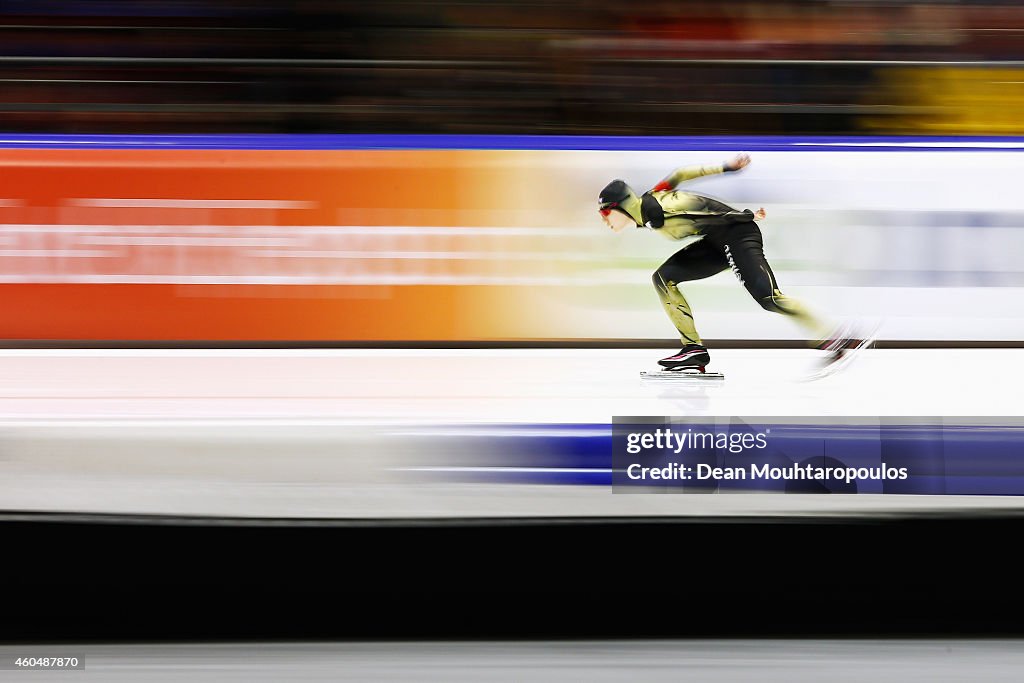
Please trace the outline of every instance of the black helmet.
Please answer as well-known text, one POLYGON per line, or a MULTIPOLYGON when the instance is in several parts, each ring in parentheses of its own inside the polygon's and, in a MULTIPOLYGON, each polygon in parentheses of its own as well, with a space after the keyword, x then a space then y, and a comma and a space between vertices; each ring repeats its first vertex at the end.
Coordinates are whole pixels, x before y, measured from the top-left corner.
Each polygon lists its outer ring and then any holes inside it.
POLYGON ((600 209, 616 208, 628 199, 633 193, 630 187, 622 180, 614 180, 601 190, 598 201, 600 209))
POLYGON ((629 185, 621 180, 615 180, 607 185, 601 192, 598 200, 599 204, 598 209, 603 216, 608 216, 614 210, 629 216, 638 226, 643 224, 642 216, 641 201, 629 185))

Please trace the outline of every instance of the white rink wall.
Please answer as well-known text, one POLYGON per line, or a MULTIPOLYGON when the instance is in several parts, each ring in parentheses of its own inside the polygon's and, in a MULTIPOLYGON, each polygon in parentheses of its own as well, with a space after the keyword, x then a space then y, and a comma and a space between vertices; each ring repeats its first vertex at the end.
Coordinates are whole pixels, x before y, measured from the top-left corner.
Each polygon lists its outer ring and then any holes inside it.
MULTIPOLYGON (((653 292, 651 273, 682 244, 641 229, 614 235, 598 219, 595 200, 602 186, 621 177, 642 193, 680 165, 721 163, 739 152, 750 152, 753 163, 741 172, 704 177, 683 185, 739 208, 765 208, 765 250, 782 290, 828 318, 857 318, 880 323, 880 339, 938 342, 1024 340, 1024 262, 1024 171, 1020 165, 1024 145, 1016 138, 657 138, 489 136, 428 137, 414 142, 381 136, 372 148, 355 147, 348 136, 334 136, 315 150, 303 136, 293 136, 290 149, 309 152, 308 182, 294 183, 293 169, 272 154, 258 157, 267 185, 233 186, 241 178, 213 152, 186 166, 170 167, 145 145, 165 144, 146 137, 104 143, 142 147, 129 170, 138 186, 110 177, 98 188, 91 184, 96 164, 116 149, 96 149, 92 159, 37 157, 29 169, 57 179, 69 163, 68 182, 39 182, 50 194, 40 197, 14 184, 0 202, 0 284, 8 285, 6 339, 484 341, 672 339, 677 336, 653 292), (410 192, 380 191, 374 179, 379 172, 402 178, 410 192), (215 199, 199 194, 206 184, 232 186, 215 199), (434 169, 439 186, 424 185, 423 169, 434 169), (348 183, 366 185, 368 196, 346 190, 348 183)), ((727 271, 684 286, 702 337, 711 340, 799 339, 806 333, 784 317, 766 314, 727 271)), ((58 146, 96 143, 72 137, 47 141, 58 146)))

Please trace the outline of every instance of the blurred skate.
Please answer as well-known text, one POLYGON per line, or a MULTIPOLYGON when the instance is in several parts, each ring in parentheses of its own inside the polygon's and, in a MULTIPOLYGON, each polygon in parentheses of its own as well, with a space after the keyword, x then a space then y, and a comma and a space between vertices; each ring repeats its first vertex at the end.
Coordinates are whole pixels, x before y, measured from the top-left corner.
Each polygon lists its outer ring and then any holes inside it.
POLYGON ((877 326, 869 328, 846 323, 836 328, 829 338, 820 343, 817 348, 825 352, 825 356, 820 362, 820 367, 808 376, 807 380, 815 380, 830 376, 847 368, 861 351, 874 345, 877 332, 877 326))

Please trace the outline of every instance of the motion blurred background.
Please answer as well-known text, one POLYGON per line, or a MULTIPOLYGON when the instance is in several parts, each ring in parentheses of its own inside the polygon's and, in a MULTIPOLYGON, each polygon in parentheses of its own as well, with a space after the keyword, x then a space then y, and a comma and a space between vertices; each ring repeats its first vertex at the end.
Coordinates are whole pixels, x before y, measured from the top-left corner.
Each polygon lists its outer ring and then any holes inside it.
MULTIPOLYGON (((719 635, 739 624, 749 633, 946 633, 952 608, 971 611, 970 632, 1020 631, 1011 544, 982 544, 989 535, 1019 536, 1019 499, 1012 496, 612 496, 608 489, 612 415, 975 416, 979 425, 1024 413, 1014 379, 1024 365, 1017 347, 1024 338, 1024 172, 1017 161, 1024 138, 1024 8, 1013 2, 495 0, 491 1, 0 0, 0 341, 0 507, 5 547, 34 547, 10 567, 22 601, 5 603, 4 639, 405 637, 719 635), (741 208, 766 206, 765 249, 783 288, 831 316, 875 319, 885 348, 870 352, 857 374, 810 386, 795 380, 809 356, 790 321, 762 312, 727 272, 686 287, 705 337, 738 346, 715 353, 730 382, 716 387, 642 387, 637 376, 658 354, 638 347, 676 344, 650 284, 650 272, 676 248, 651 234, 612 236, 594 212, 598 189, 618 176, 645 190, 679 165, 720 163, 739 151, 754 157, 743 173, 699 179, 690 186, 741 208), (673 577, 682 553, 725 585, 748 586, 752 575, 772 590, 666 592, 608 609, 610 576, 673 577), (75 588, 57 619, 32 597, 54 586, 75 588), (998 524, 941 516, 981 511, 1009 515, 998 524), (948 562, 957 555, 978 559, 971 574, 954 574, 948 562), (880 523, 924 510, 935 519, 880 523), (952 378, 936 368, 978 369, 952 378)), ((923 457, 942 457, 941 441, 922 446, 923 457)))
POLYGON ((5 131, 148 133, 186 132, 487 133, 676 135, 695 134, 1018 134, 1024 124, 1016 113, 1024 96, 1024 11, 1017 2, 941 1, 746 0, 734 2, 656 0, 635 4, 597 0, 507 0, 439 3, 426 0, 386 0, 370 3, 320 1, 194 0, 7 0, 0 5, 3 89, 0 102, 5 131))
MULTIPOLYGON (((1010 2, 647 2, 640 5, 582 0, 543 2, 156 2, 43 0, 0 4, 0 119, 6 132, 0 270, 5 304, 0 336, 14 340, 400 341, 669 340, 675 333, 657 308, 648 275, 672 248, 651 235, 611 237, 594 217, 594 193, 612 178, 623 177, 643 191, 680 164, 717 163, 741 150, 754 154, 754 164, 741 175, 700 180, 690 186, 740 208, 766 206, 766 251, 783 289, 830 316, 880 319, 882 340, 1009 341, 1024 338, 1024 321, 1016 315, 1024 267, 1014 256, 1024 248, 1024 177, 1013 153, 1024 89, 1024 10, 1010 2), (218 137, 132 138, 136 134, 222 135, 218 137)), ((779 316, 764 316, 726 273, 688 286, 704 337, 715 340, 798 340, 802 332, 779 316)))

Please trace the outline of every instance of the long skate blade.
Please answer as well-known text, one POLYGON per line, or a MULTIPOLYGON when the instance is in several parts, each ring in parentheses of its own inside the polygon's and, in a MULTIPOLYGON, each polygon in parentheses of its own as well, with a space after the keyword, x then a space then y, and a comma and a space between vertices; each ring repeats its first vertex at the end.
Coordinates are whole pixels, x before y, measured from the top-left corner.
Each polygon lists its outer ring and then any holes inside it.
POLYGON ((687 382, 720 381, 724 380, 724 375, 720 373, 710 372, 701 373, 692 371, 672 370, 663 370, 659 371, 647 372, 642 371, 640 374, 642 380, 687 382))

